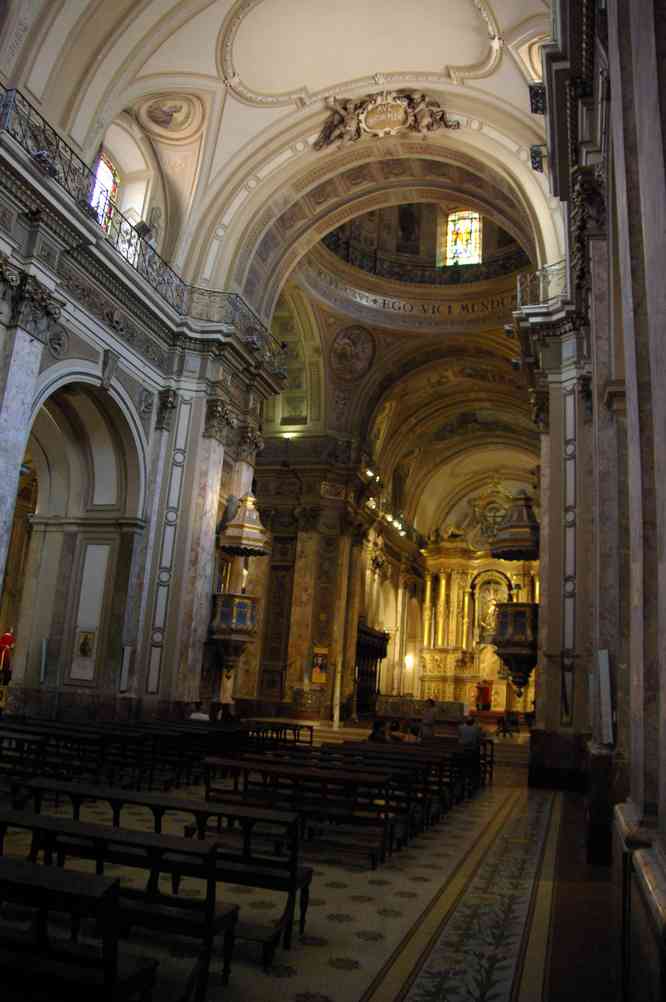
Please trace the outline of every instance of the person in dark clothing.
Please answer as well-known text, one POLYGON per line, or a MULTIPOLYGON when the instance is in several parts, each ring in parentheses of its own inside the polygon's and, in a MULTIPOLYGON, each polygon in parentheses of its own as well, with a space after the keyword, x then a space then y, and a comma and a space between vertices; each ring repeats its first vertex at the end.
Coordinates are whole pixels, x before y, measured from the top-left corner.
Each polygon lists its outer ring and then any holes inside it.
POLYGON ((386 722, 382 720, 374 720, 371 733, 368 738, 369 741, 386 742, 388 739, 386 732, 386 722))

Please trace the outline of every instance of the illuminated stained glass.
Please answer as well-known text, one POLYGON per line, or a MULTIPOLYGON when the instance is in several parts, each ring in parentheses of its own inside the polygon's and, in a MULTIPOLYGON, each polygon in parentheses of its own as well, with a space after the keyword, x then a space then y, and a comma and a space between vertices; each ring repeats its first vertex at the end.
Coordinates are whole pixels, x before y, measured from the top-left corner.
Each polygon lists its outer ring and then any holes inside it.
POLYGON ((99 157, 95 171, 95 182, 90 205, 95 209, 99 223, 105 230, 109 229, 114 207, 117 201, 119 185, 119 177, 116 167, 106 154, 101 153, 99 157))
POLYGON ((446 249, 446 265, 460 264, 459 265, 480 263, 482 259, 481 246, 481 217, 478 213, 469 211, 460 211, 448 214, 446 249))

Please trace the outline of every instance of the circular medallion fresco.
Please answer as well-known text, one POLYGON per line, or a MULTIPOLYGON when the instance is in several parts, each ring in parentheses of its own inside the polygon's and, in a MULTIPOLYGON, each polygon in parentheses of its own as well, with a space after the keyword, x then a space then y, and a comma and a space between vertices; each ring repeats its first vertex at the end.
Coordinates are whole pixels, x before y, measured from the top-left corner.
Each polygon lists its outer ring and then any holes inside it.
POLYGON ((372 334, 362 326, 353 325, 340 330, 336 335, 330 350, 330 364, 333 376, 338 379, 346 381, 355 381, 364 377, 370 369, 374 357, 375 343, 372 334))
POLYGON ((201 127, 203 120, 203 106, 200 100, 192 95, 174 94, 166 94, 145 99, 139 106, 137 110, 139 121, 146 130, 161 137, 182 140, 191 138, 201 127))

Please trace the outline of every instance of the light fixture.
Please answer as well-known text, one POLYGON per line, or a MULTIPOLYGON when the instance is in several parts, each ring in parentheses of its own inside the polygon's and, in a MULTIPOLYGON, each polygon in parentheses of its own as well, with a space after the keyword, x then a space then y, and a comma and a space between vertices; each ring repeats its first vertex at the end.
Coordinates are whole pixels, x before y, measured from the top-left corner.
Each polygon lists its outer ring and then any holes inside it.
POLYGON ((399 533, 400 536, 404 536, 406 535, 406 531, 405 529, 401 529, 399 533))
POLYGON ((386 513, 386 520, 390 523, 392 524, 393 522, 393 517, 390 513, 386 513))
POLYGON ((375 476, 374 472, 372 469, 368 468, 367 470, 366 468, 366 474, 367 476, 373 478, 371 477, 375 476))
POLYGON ((405 666, 406 670, 411 671, 414 665, 414 656, 411 654, 407 654, 405 657, 405 666))

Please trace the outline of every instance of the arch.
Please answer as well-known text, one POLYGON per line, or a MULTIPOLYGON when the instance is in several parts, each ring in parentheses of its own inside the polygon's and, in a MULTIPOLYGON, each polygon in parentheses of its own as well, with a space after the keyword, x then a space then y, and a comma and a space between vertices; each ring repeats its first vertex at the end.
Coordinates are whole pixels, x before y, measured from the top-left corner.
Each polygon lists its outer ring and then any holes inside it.
MULTIPOLYGON (((123 386, 115 378, 106 390, 100 391, 101 377, 98 368, 91 363, 78 362, 75 369, 67 362, 60 362, 44 371, 39 379, 32 408, 31 427, 33 426, 41 409, 56 398, 60 392, 74 386, 88 387, 102 423, 99 427, 104 435, 104 428, 112 427, 111 441, 115 438, 126 459, 127 467, 126 472, 125 515, 143 519, 146 501, 148 454, 148 443, 134 403, 123 386)), ((79 419, 85 433, 86 423, 81 414, 79 419)))
POLYGON ((237 214, 243 235, 242 246, 234 244, 235 221, 225 232, 222 254, 210 283, 219 286, 229 285, 239 290, 261 315, 269 318, 280 291, 299 261, 324 235, 355 216, 380 207, 404 201, 456 200, 494 219, 527 250, 535 264, 561 252, 561 241, 543 191, 523 169, 522 161, 516 161, 511 172, 495 155, 480 159, 479 150, 447 146, 444 141, 427 144, 402 142, 386 147, 372 141, 358 150, 350 154, 330 153, 317 169, 305 165, 266 201, 251 199, 254 212, 247 208, 237 214))

